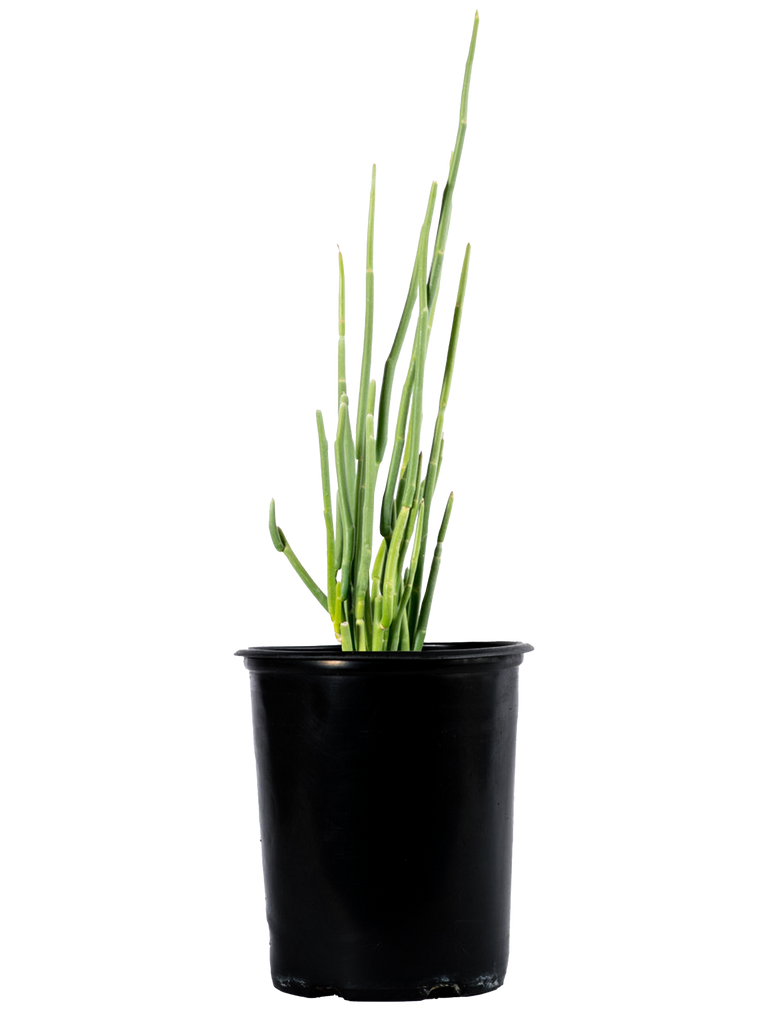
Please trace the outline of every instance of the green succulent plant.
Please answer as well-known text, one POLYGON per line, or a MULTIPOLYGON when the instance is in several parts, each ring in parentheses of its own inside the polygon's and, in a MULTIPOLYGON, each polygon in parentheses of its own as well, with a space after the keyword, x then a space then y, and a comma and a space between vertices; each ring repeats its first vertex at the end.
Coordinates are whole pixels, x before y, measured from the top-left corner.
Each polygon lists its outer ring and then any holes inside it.
POLYGON ((376 169, 373 165, 368 218, 364 339, 354 434, 346 380, 345 281, 343 258, 339 250, 338 420, 334 444, 336 495, 332 504, 329 447, 321 411, 317 417, 327 554, 327 591, 322 590, 299 561, 276 520, 274 499, 270 502, 269 531, 277 551, 282 552, 332 620, 335 634, 344 651, 422 650, 440 566, 443 545, 453 505, 453 492, 449 497, 441 520, 426 586, 424 580, 430 514, 443 456, 443 427, 457 348, 471 249, 466 245, 439 401, 427 464, 420 447, 425 363, 439 292, 455 187, 466 131, 469 88, 479 20, 476 12, 462 87, 459 125, 441 205, 430 265, 427 273, 429 239, 438 186, 432 182, 404 309, 385 365, 377 407, 376 383, 371 378, 373 318, 373 248, 376 169), (407 375, 401 392, 394 437, 379 517, 380 544, 373 558, 374 501, 377 478, 386 455, 393 379, 416 304, 418 314, 407 375))

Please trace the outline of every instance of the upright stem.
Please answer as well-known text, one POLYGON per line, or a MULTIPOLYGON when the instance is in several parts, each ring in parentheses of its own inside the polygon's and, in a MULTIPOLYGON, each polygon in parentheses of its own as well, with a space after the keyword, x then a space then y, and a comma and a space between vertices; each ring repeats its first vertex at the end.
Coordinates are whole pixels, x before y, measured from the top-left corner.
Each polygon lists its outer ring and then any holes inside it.
POLYGON ((476 12, 462 88, 459 125, 443 194, 431 258, 428 262, 430 231, 436 203, 437 184, 432 184, 406 299, 383 374, 378 413, 378 430, 373 430, 377 412, 375 383, 371 379, 374 300, 373 253, 376 182, 376 164, 372 167, 367 230, 365 319, 356 422, 352 422, 347 395, 344 262, 339 248, 338 341, 337 393, 339 414, 334 450, 338 486, 334 522, 327 440, 321 412, 317 412, 327 556, 327 596, 297 559, 275 519, 274 501, 270 507, 270 534, 277 551, 284 553, 311 593, 328 611, 344 650, 421 649, 439 567, 442 543, 452 504, 452 495, 446 508, 423 604, 419 605, 431 504, 443 454, 443 424, 453 368, 470 251, 467 246, 436 421, 425 476, 421 478, 421 436, 425 363, 438 298, 453 198, 466 132, 469 89, 479 21, 476 12), (408 370, 400 398, 396 434, 381 508, 380 523, 383 540, 371 574, 374 490, 387 445, 389 409, 396 367, 417 301, 418 317, 408 370), (413 533, 413 547, 408 568, 402 572, 413 533))
POLYGON ((370 378, 372 342, 374 289, 373 261, 374 216, 375 204, 376 166, 374 163, 372 170, 371 188, 370 192, 366 256, 366 294, 364 340, 357 415, 356 454, 358 461, 362 459, 365 442, 365 427, 366 407, 370 378))
POLYGON ((334 414, 338 416, 342 393, 349 393, 349 368, 347 340, 347 322, 348 306, 347 283, 347 262, 340 242, 334 242, 334 248, 336 252, 336 376, 334 402, 334 414))
MULTIPOLYGON (((421 236, 420 232, 408 293, 394 341, 385 365, 380 401, 377 437, 377 462, 382 463, 388 438, 388 419, 392 385, 398 360, 407 331, 418 290, 418 271, 421 236)), ((426 219, 431 224, 436 198, 436 182, 430 191, 426 219)))

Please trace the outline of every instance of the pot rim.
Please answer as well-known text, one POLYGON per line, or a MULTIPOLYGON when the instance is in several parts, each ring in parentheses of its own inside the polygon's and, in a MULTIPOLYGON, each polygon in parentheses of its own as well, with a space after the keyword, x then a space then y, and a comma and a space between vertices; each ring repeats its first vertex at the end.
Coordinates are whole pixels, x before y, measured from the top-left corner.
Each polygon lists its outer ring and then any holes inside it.
POLYGON ((248 659, 305 661, 367 665, 387 663, 394 659, 402 661, 482 660, 501 658, 513 655, 519 657, 534 650, 532 645, 516 641, 493 641, 489 642, 468 641, 451 643, 426 643, 422 651, 343 651, 335 645, 295 646, 264 646, 241 649, 235 652, 235 656, 241 656, 248 659))

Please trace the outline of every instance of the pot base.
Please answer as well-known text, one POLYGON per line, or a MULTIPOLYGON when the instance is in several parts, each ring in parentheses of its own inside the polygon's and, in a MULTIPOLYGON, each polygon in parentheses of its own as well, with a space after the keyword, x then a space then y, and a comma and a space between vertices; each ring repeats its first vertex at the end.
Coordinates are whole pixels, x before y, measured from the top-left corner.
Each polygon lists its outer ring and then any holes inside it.
POLYGON ((334 986, 309 988, 296 979, 284 979, 281 984, 271 983, 272 991, 296 999, 301 999, 306 1002, 345 1002, 354 1006, 380 1004, 388 1002, 405 1005, 423 1002, 458 1002, 468 999, 480 999, 504 990, 506 982, 501 983, 499 979, 474 979, 468 983, 451 982, 441 978, 433 983, 395 990, 391 989, 340 993, 334 986))
MULTIPOLYGON (((442 978, 434 979, 431 984, 416 986, 412 989, 348 992, 341 993, 334 985, 323 986, 319 985, 312 986, 295 978, 282 978, 278 984, 270 978, 269 983, 273 991, 293 999, 302 999, 306 1002, 345 1002, 352 1005, 366 1005, 394 1002, 404 1005, 426 1002, 459 1002, 465 999, 480 999, 504 990, 507 978, 500 984, 499 979, 479 979, 473 984, 463 984, 442 978)), ((512 964, 512 925, 510 920, 509 939, 509 959, 512 964)))

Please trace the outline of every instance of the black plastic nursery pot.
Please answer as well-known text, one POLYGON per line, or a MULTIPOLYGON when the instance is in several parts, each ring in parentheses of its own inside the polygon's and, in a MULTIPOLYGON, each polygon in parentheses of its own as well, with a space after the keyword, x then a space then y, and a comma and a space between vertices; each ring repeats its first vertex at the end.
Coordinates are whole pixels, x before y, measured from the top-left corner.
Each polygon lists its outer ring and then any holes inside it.
POLYGON ((341 652, 338 647, 249 648, 240 652, 250 673, 263 863, 273 984, 282 991, 305 996, 339 995, 349 1000, 406 1000, 485 993, 502 986, 508 965, 515 745, 518 704, 518 669, 530 645, 519 643, 427 644, 422 652, 341 652))

